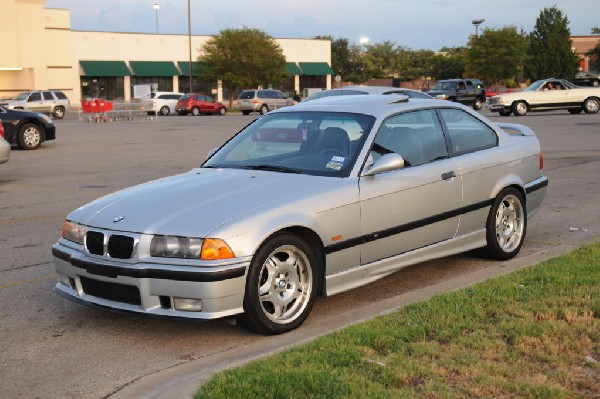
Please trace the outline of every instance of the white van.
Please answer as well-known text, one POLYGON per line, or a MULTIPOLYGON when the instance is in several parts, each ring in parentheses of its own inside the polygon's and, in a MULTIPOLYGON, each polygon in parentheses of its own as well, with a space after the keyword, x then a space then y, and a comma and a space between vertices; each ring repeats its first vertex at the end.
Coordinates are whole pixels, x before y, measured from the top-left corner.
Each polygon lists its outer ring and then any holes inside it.
POLYGON ((151 94, 151 98, 142 100, 142 103, 145 109, 148 110, 148 114, 156 114, 157 112, 161 115, 168 115, 175 112, 176 108, 177 102, 184 93, 164 92, 155 92, 151 94))

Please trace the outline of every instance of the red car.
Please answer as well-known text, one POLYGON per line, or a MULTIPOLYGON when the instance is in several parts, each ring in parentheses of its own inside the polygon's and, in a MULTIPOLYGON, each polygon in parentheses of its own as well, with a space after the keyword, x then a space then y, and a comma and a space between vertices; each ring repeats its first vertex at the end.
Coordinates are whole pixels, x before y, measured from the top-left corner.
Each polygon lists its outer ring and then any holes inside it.
POLYGON ((227 111, 226 107, 221 103, 216 101, 210 96, 204 94, 194 93, 189 93, 182 96, 178 101, 176 107, 176 112, 180 115, 186 115, 190 113, 195 116, 201 114, 216 114, 225 115, 227 111))
POLYGON ((512 92, 521 91, 521 89, 519 88, 509 88, 505 86, 490 86, 486 88, 486 97, 491 97, 500 94, 512 92))

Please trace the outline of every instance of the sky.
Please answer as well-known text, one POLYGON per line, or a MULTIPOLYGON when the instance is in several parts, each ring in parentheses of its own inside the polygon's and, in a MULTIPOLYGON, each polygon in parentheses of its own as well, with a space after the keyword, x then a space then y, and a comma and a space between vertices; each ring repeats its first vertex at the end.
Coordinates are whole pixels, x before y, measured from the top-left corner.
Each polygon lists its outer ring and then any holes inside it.
MULTIPOLYGON (((329 35, 335 39, 344 38, 357 45, 362 37, 369 38, 369 44, 380 43, 388 41, 413 50, 423 49, 438 50, 444 47, 464 46, 475 31, 472 20, 485 19, 478 29, 492 28, 496 29, 511 25, 531 33, 542 9, 556 5, 570 21, 569 27, 573 36, 590 35, 592 27, 600 27, 600 0, 560 0, 549 1, 541 0, 506 0, 498 1, 478 0, 253 0, 190 0, 191 16, 191 30, 193 35, 217 35, 222 29, 245 28, 260 29, 274 38, 311 38, 318 35, 329 35)), ((78 30, 148 33, 156 33, 156 18, 158 14, 158 33, 163 34, 188 34, 187 0, 46 0, 45 7, 69 9, 71 13, 71 29, 78 30), (157 12, 153 7, 154 3, 161 5, 157 12)))

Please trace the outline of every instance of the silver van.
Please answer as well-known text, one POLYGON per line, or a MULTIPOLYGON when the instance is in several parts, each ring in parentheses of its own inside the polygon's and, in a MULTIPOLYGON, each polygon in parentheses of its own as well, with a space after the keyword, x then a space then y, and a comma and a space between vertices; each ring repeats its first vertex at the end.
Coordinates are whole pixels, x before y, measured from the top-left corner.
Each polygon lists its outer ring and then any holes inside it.
POLYGON ((278 90, 268 89, 257 89, 253 90, 245 90, 241 92, 238 98, 238 104, 236 108, 240 110, 244 115, 248 115, 252 112, 258 112, 262 115, 271 110, 281 108, 292 104, 291 100, 286 95, 286 94, 278 90))

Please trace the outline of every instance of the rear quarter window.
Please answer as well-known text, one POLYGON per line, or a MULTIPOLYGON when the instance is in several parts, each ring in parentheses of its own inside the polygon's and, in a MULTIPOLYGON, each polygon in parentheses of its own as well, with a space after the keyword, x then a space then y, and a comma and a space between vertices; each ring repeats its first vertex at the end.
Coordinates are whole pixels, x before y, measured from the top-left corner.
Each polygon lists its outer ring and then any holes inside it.
POLYGON ((242 91, 239 96, 239 99, 250 99, 254 98, 254 91, 242 91))
POLYGON ((54 95, 59 99, 67 99, 66 95, 62 92, 54 92, 54 95))

